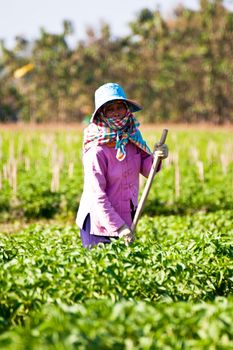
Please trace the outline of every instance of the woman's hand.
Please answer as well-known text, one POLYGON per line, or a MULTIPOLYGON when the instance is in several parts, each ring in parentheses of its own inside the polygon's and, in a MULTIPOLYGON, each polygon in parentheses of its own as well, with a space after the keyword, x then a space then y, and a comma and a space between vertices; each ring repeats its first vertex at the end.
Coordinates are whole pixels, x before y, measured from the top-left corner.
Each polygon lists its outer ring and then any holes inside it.
POLYGON ((125 243, 127 246, 132 243, 133 243, 135 238, 133 233, 127 225, 123 225, 118 231, 119 238, 123 238, 125 243))
POLYGON ((160 145, 158 142, 156 145, 155 143, 154 151, 154 155, 157 155, 159 158, 164 159, 168 157, 169 149, 168 151, 168 146, 165 144, 160 145))

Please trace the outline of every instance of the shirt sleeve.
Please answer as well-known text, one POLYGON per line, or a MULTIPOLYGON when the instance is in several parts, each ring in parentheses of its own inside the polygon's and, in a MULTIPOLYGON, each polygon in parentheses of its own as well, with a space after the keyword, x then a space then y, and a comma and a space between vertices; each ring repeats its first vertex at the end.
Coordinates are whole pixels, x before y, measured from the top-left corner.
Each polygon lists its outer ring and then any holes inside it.
MULTIPOLYGON (((141 171, 140 171, 143 176, 148 177, 150 172, 151 167, 153 163, 153 159, 154 159, 153 155, 148 155, 146 152, 142 151, 141 152, 141 171)), ((163 161, 160 161, 158 171, 156 172, 159 172, 161 170, 162 162, 163 161)))
POLYGON ((109 233, 115 232, 126 223, 124 221, 116 211, 109 200, 106 192, 107 184, 107 172, 108 162, 107 158, 102 149, 98 149, 98 147, 94 150, 90 150, 90 153, 88 157, 88 161, 84 163, 84 169, 87 185, 90 186, 90 200, 95 214, 98 218, 101 223, 109 233))

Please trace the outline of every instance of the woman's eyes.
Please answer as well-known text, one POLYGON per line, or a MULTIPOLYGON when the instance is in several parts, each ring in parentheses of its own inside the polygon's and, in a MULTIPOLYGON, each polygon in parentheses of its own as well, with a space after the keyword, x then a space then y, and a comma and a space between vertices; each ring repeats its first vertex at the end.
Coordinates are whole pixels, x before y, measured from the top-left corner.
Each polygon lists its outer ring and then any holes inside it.
POLYGON ((110 113, 114 111, 114 109, 110 108, 105 111, 108 113, 110 113))
POLYGON ((116 106, 115 108, 111 108, 107 109, 107 113, 113 113, 115 111, 121 111, 125 109, 125 106, 123 105, 119 105, 121 106, 116 106))

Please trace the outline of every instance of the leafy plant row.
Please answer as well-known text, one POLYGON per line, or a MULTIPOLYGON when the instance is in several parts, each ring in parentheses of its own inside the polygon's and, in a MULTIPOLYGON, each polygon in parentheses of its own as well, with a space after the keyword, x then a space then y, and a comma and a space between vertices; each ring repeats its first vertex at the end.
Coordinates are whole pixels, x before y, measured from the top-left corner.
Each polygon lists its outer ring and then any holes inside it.
POLYGON ((97 247, 88 251, 82 248, 77 227, 66 227, 33 225, 16 235, 1 235, 0 253, 0 326, 3 331, 13 325, 24 322, 31 311, 37 311, 45 304, 56 304, 58 300, 71 305, 91 299, 109 299, 113 301, 118 301, 122 299, 154 302, 169 303, 182 301, 191 302, 210 301, 218 297, 227 297, 233 294, 233 272, 232 259, 233 255, 232 236, 232 211, 221 211, 213 214, 179 217, 156 217, 152 218, 144 217, 140 222, 137 239, 132 246, 126 248, 122 241, 113 241, 111 245, 97 247))
POLYGON ((69 305, 58 300, 56 305, 45 305, 37 312, 32 312, 27 318, 24 326, 15 326, 9 331, 0 336, 0 347, 6 350, 52 350, 57 349, 61 350, 86 349, 94 350, 99 349, 135 349, 139 350, 160 349, 174 350, 183 349, 198 349, 202 350, 209 349, 233 349, 233 331, 232 327, 233 317, 233 304, 225 298, 219 298, 211 303, 176 303, 172 304, 140 302, 123 300, 116 302, 109 300, 89 300, 81 304, 77 303, 69 305))

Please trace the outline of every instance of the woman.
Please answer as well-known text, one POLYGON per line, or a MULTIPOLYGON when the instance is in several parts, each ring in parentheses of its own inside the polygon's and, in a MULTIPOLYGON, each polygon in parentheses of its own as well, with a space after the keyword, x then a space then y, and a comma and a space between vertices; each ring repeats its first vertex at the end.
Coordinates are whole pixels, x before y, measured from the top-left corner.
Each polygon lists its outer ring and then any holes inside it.
MULTIPOLYGON (((132 113, 141 110, 141 106, 131 100, 127 99, 124 91, 121 86, 115 83, 107 83, 98 88, 95 93, 95 110, 92 116, 90 124, 84 131, 83 155, 84 177, 84 187, 77 215, 76 223, 81 228, 80 233, 82 241, 84 247, 90 247, 102 243, 111 243, 110 237, 118 238, 122 237, 127 245, 134 241, 134 235, 130 229, 137 206, 138 202, 139 178, 140 173, 146 177, 149 175, 150 169, 153 162, 153 155, 143 138, 138 128, 139 124, 137 120, 132 113)), ((157 155, 162 159, 167 157, 168 153, 168 149, 166 145, 162 145, 156 149, 157 155)))

